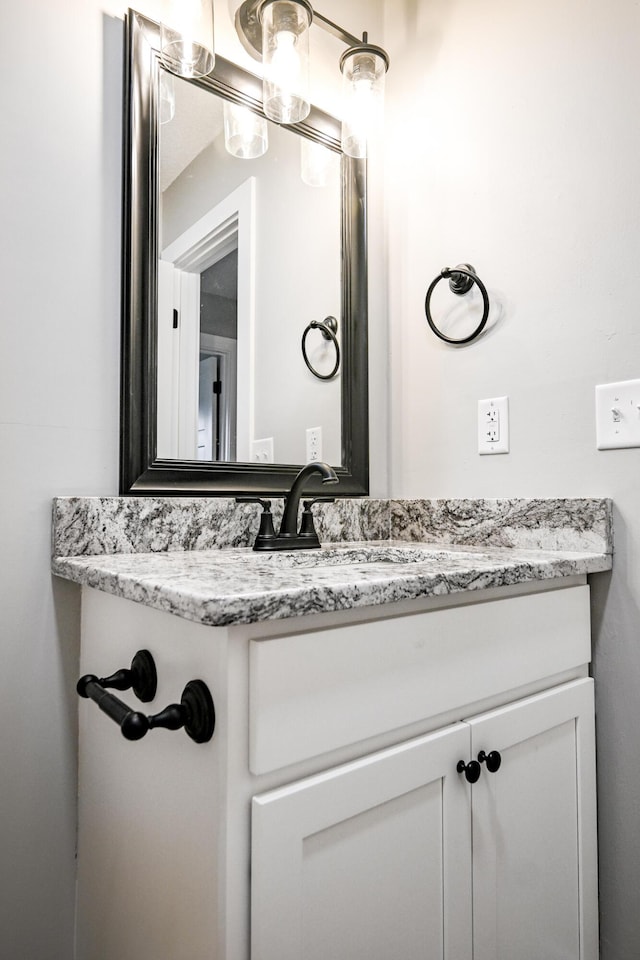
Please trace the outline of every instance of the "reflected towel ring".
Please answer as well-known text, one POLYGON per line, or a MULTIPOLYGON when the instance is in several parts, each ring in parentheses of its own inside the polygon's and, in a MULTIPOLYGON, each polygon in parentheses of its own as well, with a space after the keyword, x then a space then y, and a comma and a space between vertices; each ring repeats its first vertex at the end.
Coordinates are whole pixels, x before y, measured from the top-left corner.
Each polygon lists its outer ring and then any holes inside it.
POLYGON ((322 321, 311 321, 304 331, 302 338, 301 345, 303 357, 306 365, 313 375, 319 379, 327 381, 333 379, 337 373, 340 365, 340 348, 336 335, 338 328, 338 323, 335 317, 329 316, 322 321), (320 373, 314 369, 309 360, 306 351, 306 338, 309 332, 314 329, 319 330, 325 340, 332 340, 336 353, 336 361, 331 373, 325 375, 320 373))
POLYGON ((465 344, 475 339, 483 330, 487 322, 490 308, 489 299, 486 288, 477 275, 474 268, 469 264, 460 264, 453 268, 443 268, 440 273, 433 281, 428 289, 425 300, 425 311, 428 324, 434 333, 442 340, 451 344, 465 344), (466 294, 475 283, 478 287, 482 295, 484 307, 481 321, 474 331, 468 336, 463 338, 450 338, 440 331, 433 321, 430 310, 430 302, 434 287, 443 279, 449 279, 449 286, 452 292, 459 296, 466 294))

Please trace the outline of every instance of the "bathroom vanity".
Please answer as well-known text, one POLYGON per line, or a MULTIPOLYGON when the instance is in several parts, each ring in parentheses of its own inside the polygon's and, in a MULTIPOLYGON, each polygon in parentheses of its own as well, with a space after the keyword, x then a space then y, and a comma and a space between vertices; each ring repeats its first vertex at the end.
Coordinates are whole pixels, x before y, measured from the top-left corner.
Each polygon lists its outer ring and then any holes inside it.
POLYGON ((53 571, 82 584, 82 672, 105 676, 129 664, 138 649, 151 651, 158 670, 158 691, 152 704, 141 704, 130 691, 119 695, 135 710, 152 713, 179 699, 184 685, 194 677, 206 681, 215 702, 215 731, 209 743, 195 743, 182 731, 155 730, 133 743, 89 700, 81 703, 77 960, 333 960, 551 958, 594 960, 598 954, 594 720, 588 576, 611 567, 610 504, 587 500, 594 524, 575 533, 569 549, 559 528, 537 523, 518 536, 527 546, 495 546, 490 540, 507 536, 504 515, 484 543, 446 543, 436 530, 405 522, 413 542, 395 539, 326 544, 321 551, 260 557, 244 549, 100 553, 78 516, 77 502, 58 501, 54 554, 71 530, 83 530, 83 545, 67 543, 54 559, 53 571), (553 549, 531 543, 534 529, 553 549))

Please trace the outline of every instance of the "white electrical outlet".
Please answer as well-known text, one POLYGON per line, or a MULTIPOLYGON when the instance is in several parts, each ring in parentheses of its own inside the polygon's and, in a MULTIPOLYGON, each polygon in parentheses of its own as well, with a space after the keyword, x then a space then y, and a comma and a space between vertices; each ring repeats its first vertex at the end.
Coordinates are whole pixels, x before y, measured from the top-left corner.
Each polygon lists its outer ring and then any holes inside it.
POLYGON ((319 426, 306 429, 306 458, 307 462, 322 460, 322 428, 319 426))
POLYGON ((596 412, 596 429, 597 449, 610 449, 636 447, 640 447, 640 379, 595 386, 596 412))
POLYGON ((509 453, 509 420, 508 397, 478 400, 478 452, 482 455, 509 453))
POLYGON ((273 437, 266 438, 253 440, 251 444, 251 462, 266 463, 274 463, 274 441, 273 437))

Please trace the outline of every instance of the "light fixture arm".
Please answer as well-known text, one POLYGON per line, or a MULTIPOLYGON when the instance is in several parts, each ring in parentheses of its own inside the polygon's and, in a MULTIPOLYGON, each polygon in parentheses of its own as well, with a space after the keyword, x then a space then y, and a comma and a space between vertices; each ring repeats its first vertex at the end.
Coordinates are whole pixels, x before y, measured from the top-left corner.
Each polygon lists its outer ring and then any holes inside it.
POLYGON ((339 39, 349 46, 353 46, 358 45, 362 42, 366 42, 366 34, 363 35, 363 39, 361 40, 348 32, 338 25, 321 14, 314 10, 314 21, 327 32, 339 39))
MULTIPOLYGON (((235 19, 236 30, 245 50, 255 59, 260 59, 262 55, 262 33, 260 17, 260 8, 266 0, 244 0, 236 12, 235 19)), ((357 47, 368 43, 366 32, 360 39, 312 8, 309 3, 305 1, 305 5, 312 9, 313 22, 332 35, 350 47, 357 47)))

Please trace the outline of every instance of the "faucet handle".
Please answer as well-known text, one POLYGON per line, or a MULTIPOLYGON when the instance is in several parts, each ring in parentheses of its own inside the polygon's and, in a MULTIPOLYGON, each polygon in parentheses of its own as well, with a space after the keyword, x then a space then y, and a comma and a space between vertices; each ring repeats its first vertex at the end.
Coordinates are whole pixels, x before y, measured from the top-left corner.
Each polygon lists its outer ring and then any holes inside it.
POLYGON ((264 549, 263 545, 271 542, 276 539, 276 536, 273 524, 273 517, 271 511, 271 500, 257 497, 236 497, 236 503, 259 503, 263 509, 260 519, 260 526, 253 549, 256 550, 264 549))
POLYGON ((264 511, 268 512, 271 508, 271 500, 258 497, 247 496, 245 497, 236 497, 235 500, 236 503, 259 503, 262 507, 264 511))
POLYGON ((311 508, 316 502, 335 503, 335 498, 328 498, 318 497, 312 499, 303 501, 303 512, 301 520, 300 532, 300 536, 315 538, 317 537, 314 522, 314 517, 311 508))

